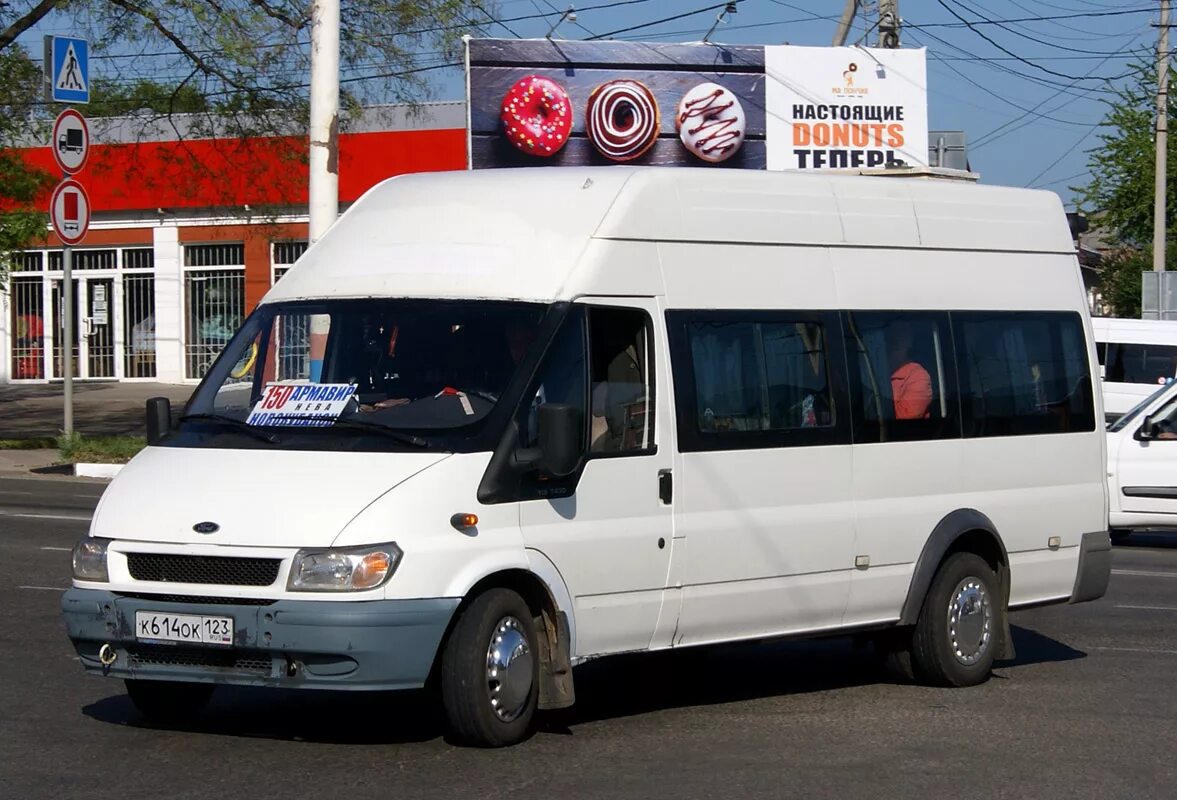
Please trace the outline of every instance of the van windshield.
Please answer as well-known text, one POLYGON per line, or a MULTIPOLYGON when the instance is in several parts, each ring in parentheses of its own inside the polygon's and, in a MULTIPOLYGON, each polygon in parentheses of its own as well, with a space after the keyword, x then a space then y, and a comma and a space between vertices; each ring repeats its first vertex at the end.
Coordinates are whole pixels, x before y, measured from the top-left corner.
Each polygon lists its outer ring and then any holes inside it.
POLYGON ((1121 430, 1127 426, 1145 410, 1149 407, 1163 394, 1172 388, 1172 384, 1167 384, 1162 386, 1143 400, 1122 416, 1116 419, 1107 429, 1111 432, 1115 432, 1121 430))
POLYGON ((495 301, 359 299, 262 305, 226 346, 181 417, 179 444, 197 445, 186 433, 216 434, 218 443, 205 446, 225 446, 224 439, 285 445, 353 449, 359 439, 364 450, 383 440, 386 449, 421 448, 465 451, 506 393, 537 340, 547 306, 495 301))

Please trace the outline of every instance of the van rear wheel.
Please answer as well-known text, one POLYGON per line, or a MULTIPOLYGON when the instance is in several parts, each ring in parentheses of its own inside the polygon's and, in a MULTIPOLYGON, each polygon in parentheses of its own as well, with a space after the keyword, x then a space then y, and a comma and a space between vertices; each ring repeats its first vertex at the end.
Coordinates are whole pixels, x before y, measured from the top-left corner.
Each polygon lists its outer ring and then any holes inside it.
POLYGON ((1003 629, 1006 610, 995 573, 986 561, 974 553, 959 552, 952 555, 941 565, 928 592, 912 635, 911 665, 916 678, 925 683, 942 686, 969 686, 981 683, 989 679, 1003 629))
POLYGON ((207 704, 215 688, 214 684, 165 681, 126 679, 125 684, 129 697, 136 708, 144 718, 153 723, 170 724, 187 722, 197 717, 207 704))
POLYGON ((462 612, 444 648, 440 670, 442 698, 451 736, 460 743, 488 747, 506 746, 521 741, 530 731, 538 699, 538 655, 532 615, 525 601, 513 590, 495 588, 480 594, 462 612))

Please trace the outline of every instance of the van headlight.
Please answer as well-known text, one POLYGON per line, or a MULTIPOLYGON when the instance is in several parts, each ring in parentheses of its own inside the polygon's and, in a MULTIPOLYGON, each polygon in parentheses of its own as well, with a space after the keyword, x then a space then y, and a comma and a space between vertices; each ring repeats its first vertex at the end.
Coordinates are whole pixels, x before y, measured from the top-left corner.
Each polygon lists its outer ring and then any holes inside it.
POLYGON ((76 544, 73 550, 72 557, 73 577, 78 580, 100 582, 108 582, 107 555, 108 539, 88 537, 83 539, 76 544))
POLYGON ((291 567, 287 589, 293 591, 356 591, 373 589, 382 585, 391 577, 404 554, 395 543, 361 546, 363 547, 300 550, 295 554, 291 567))

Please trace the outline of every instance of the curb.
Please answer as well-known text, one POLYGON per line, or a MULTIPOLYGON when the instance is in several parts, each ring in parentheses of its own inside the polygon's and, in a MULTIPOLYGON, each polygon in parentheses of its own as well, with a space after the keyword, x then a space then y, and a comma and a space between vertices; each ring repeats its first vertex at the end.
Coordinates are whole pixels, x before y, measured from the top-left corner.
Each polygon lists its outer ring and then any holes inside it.
POLYGON ((78 477, 105 478, 110 479, 116 476, 124 465, 120 464, 92 463, 76 463, 74 466, 74 475, 78 477))

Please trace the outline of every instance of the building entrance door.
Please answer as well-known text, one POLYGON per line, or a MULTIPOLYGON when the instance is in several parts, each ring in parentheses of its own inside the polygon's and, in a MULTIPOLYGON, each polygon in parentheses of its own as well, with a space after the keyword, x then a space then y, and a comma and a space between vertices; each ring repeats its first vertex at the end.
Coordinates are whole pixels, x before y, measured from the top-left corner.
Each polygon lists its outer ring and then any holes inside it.
MULTIPOLYGON (((116 357, 114 336, 117 306, 114 302, 114 277, 85 276, 72 279, 73 287, 72 305, 74 322, 73 337, 69 347, 74 377, 78 379, 112 379, 116 377, 115 367, 116 357)), ((62 343, 64 339, 64 310, 61 277, 52 280, 52 300, 54 311, 52 379, 62 379, 65 373, 62 343)))

